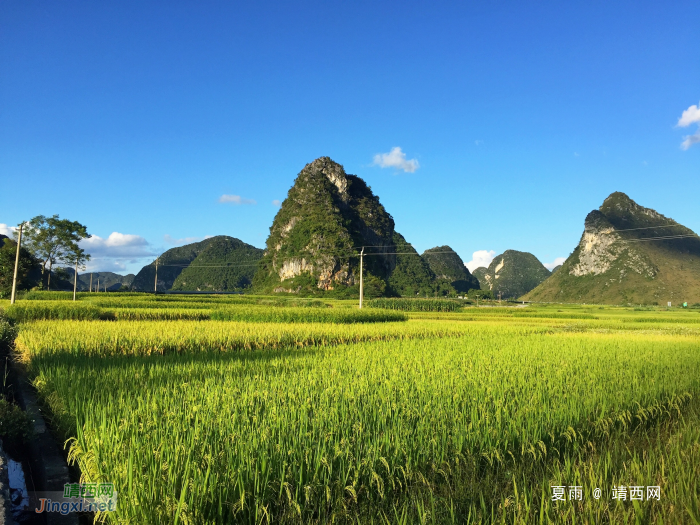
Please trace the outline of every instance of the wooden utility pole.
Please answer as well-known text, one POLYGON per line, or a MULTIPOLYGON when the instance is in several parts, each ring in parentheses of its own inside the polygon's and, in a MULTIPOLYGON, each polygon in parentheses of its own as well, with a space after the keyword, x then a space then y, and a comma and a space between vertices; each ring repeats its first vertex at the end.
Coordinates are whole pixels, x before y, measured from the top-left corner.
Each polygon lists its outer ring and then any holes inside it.
POLYGON ((157 279, 158 261, 158 257, 155 262, 155 276, 154 289, 154 293, 157 293, 157 279))
POLYGON ((76 301, 77 281, 78 273, 78 257, 76 255, 74 282, 73 301, 76 301))
POLYGON ((359 304, 359 308, 362 309, 363 305, 363 260, 364 248, 363 246, 361 251, 360 272, 360 289, 359 304))
POLYGON ((17 241, 16 256, 15 265, 13 277, 13 282, 11 296, 11 304, 15 304, 16 292, 16 283, 18 274, 18 270, 21 244, 23 228, 23 223, 19 225, 18 243, 17 241))
POLYGON ((90 291, 92 294, 93 290, 93 274, 91 271, 90 276, 90 291))

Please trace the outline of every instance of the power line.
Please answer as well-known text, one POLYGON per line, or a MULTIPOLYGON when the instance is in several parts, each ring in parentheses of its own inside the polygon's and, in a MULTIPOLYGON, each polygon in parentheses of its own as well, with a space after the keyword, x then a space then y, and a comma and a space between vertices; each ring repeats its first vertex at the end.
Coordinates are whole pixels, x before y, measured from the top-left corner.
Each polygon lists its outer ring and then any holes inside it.
POLYGON ((604 232, 607 233, 614 233, 624 231, 632 231, 636 230, 653 229, 661 228, 676 227, 685 227, 679 224, 675 224, 671 225, 656 226, 642 227, 637 228, 621 229, 615 229, 611 232, 604 232))
POLYGON ((642 242, 662 240, 670 240, 688 238, 698 238, 698 234, 681 234, 683 235, 665 236, 651 237, 647 238, 629 239, 619 239, 619 242, 642 242))
MULTIPOLYGON (((173 264, 167 264, 159 263, 158 266, 161 267, 195 268, 223 268, 246 267, 253 267, 258 266, 258 263, 248 264, 229 264, 211 265, 173 264)), ((422 255, 417 252, 384 252, 380 253, 364 254, 366 256, 402 255, 422 255)), ((360 256, 360 254, 355 252, 349 253, 341 253, 339 252, 333 255, 340 257, 344 256, 347 257, 360 256)), ((427 252, 430 254, 452 254, 457 252, 451 251, 444 251, 440 252, 427 252)), ((303 255, 297 255, 293 257, 300 257, 303 255)), ((331 255, 326 253, 325 255, 331 255)))

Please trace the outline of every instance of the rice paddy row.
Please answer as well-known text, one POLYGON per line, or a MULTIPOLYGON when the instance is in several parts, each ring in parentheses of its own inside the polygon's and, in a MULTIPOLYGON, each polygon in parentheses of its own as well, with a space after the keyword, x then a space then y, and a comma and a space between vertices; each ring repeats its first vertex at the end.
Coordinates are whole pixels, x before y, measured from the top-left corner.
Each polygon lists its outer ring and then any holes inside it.
POLYGON ((403 313, 384 310, 294 307, 282 308, 272 308, 259 305, 228 305, 214 309, 197 306, 192 308, 182 303, 169 304, 136 302, 134 307, 122 307, 104 308, 86 301, 82 302, 50 301, 24 301, 6 308, 7 316, 18 322, 41 320, 126 320, 134 321, 143 320, 206 320, 262 322, 309 323, 338 323, 342 324, 392 322, 404 321, 408 318, 403 313))

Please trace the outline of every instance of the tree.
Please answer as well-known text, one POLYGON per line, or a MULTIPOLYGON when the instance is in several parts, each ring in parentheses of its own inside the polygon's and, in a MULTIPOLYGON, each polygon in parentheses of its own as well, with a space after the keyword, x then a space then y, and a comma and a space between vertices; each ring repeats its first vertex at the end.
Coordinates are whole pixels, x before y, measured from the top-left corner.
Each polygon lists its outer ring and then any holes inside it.
POLYGON ((74 270, 74 275, 73 300, 76 301, 77 282, 79 269, 84 270, 85 268, 85 263, 92 257, 76 245, 73 249, 64 255, 64 261, 72 265, 74 270))
POLYGON ((81 250, 78 245, 80 240, 91 237, 85 226, 76 221, 70 221, 66 219, 60 219, 58 214, 48 218, 42 215, 34 217, 27 225, 25 231, 27 248, 41 261, 41 278, 43 287, 48 268, 47 289, 50 289, 50 283, 51 271, 54 264, 68 262, 67 258, 81 250))
POLYGON ((479 298, 483 300, 492 299, 493 295, 490 290, 476 289, 470 289, 467 294, 469 298, 479 298))
MULTIPOLYGON (((4 243, 0 249, 0 298, 10 297, 14 273, 14 269, 16 257, 17 243, 9 239, 4 239, 4 243)), ((39 263, 35 257, 25 248, 21 248, 18 268, 17 285, 17 290, 29 289, 36 284, 36 280, 34 276, 38 275, 39 263)))

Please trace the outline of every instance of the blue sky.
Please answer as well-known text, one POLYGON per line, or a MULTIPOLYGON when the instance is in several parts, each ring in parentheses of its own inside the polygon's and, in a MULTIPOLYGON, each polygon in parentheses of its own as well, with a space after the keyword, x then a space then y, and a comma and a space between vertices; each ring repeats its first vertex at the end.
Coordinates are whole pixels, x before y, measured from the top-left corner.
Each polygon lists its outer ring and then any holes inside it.
POLYGON ((327 155, 367 181, 395 220, 397 229, 420 251, 448 243, 468 262, 476 251, 529 250, 545 263, 567 256, 579 241, 585 215, 616 190, 698 231, 700 227, 700 111, 699 2, 245 2, 94 2, 3 0, 0 4, 0 231, 38 214, 55 214, 85 223, 92 234, 93 270, 135 271, 166 248, 208 235, 227 234, 262 248, 276 212, 298 172, 316 157, 327 155), (383 168, 374 158, 384 153, 391 165, 383 168))

